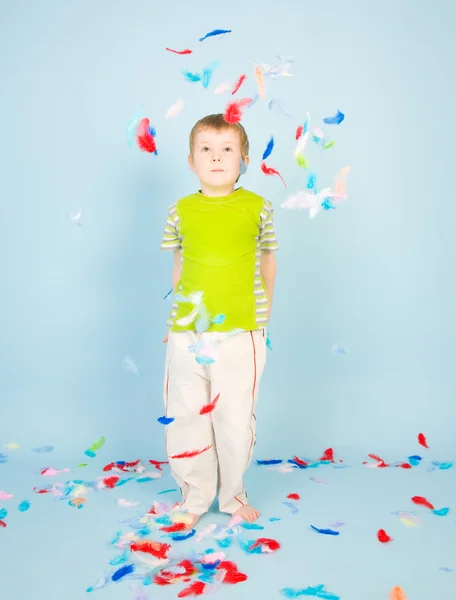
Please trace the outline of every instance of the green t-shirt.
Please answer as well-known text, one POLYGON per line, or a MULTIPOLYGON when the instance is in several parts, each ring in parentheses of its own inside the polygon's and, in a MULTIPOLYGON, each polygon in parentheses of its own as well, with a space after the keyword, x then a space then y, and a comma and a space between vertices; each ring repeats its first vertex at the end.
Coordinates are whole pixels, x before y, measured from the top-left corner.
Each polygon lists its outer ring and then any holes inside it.
MULTIPOLYGON (((202 293, 202 302, 211 319, 219 315, 226 315, 223 323, 211 323, 207 331, 227 332, 234 329, 251 330, 259 329, 267 325, 268 300, 263 280, 260 273, 260 257, 262 251, 277 251, 278 247, 273 224, 273 208, 271 202, 241 187, 225 197, 208 197, 199 192, 182 198, 169 208, 168 218, 161 244, 163 250, 182 250, 181 277, 175 292, 187 298, 189 294, 202 293)), ((176 322, 186 317, 196 310, 196 305, 189 302, 174 302, 166 325, 170 331, 196 330, 195 321, 180 325, 176 322)))

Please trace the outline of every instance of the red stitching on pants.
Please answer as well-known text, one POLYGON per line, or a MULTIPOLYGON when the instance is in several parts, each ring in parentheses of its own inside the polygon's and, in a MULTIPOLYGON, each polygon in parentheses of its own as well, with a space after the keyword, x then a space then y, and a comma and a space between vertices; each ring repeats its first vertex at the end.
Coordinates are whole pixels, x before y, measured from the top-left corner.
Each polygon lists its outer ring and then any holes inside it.
MULTIPOLYGON (((252 391, 252 400, 251 419, 252 419, 254 407, 255 392, 257 375, 256 351, 255 343, 252 330, 250 332, 253 348, 254 373, 254 377, 252 391)), ((252 428, 250 424, 250 428, 252 435, 251 443, 250 445, 248 459, 247 464, 250 460, 250 458, 254 440, 254 433, 252 428)))

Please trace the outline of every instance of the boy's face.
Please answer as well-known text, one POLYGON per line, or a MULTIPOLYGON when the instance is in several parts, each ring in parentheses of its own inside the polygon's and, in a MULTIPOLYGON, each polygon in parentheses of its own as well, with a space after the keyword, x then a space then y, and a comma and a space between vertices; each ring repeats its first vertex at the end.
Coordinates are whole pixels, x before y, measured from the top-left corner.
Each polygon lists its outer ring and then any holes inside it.
MULTIPOLYGON (((219 131, 212 129, 201 130, 196 134, 193 154, 188 157, 190 168, 198 177, 203 187, 214 190, 226 190, 231 191, 240 173, 241 159, 240 137, 238 132, 230 128, 219 131)), ((244 162, 248 165, 249 157, 243 157, 244 162)))

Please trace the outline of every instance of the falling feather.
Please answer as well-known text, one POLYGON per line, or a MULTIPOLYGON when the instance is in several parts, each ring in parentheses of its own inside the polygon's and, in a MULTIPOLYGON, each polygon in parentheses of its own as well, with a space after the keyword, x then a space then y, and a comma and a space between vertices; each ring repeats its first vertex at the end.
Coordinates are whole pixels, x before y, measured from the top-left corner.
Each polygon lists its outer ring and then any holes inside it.
POLYGON ((167 425, 173 422, 174 420, 174 418, 163 416, 159 418, 157 420, 160 424, 167 425))
POLYGON ((269 110, 273 110, 274 108, 276 109, 287 117, 291 119, 293 115, 286 110, 279 102, 275 100, 271 100, 268 104, 268 106, 269 110))
POLYGON ((182 110, 184 106, 184 102, 182 98, 179 98, 176 102, 176 103, 170 106, 166 113, 165 118, 167 119, 178 116, 182 110))
POLYGON ((262 159, 263 161, 267 159, 271 154, 273 150, 274 146, 274 139, 272 135, 263 154, 262 159))
POLYGON ((296 147, 294 151, 294 157, 296 158, 301 154, 302 154, 304 150, 310 135, 309 132, 305 132, 298 140, 296 147))
POLYGON ((222 35, 224 35, 228 33, 231 33, 232 30, 215 29, 211 31, 201 38, 199 38, 200 43, 201 42, 207 39, 207 38, 222 35))
POLYGON ((13 494, 9 494, 3 491, 0 491, 0 500, 8 500, 14 497, 14 495, 13 494))
POLYGON ((30 506, 30 501, 29 503, 26 499, 19 504, 18 508, 20 512, 25 512, 29 510, 30 506))
POLYGON ((346 166, 341 169, 335 178, 334 188, 332 194, 333 198, 336 203, 340 203, 340 201, 347 198, 347 194, 346 187, 348 175, 350 171, 350 166, 346 166))
POLYGON ((232 102, 228 103, 225 109, 224 115, 224 119, 227 123, 231 124, 235 124, 241 121, 242 115, 242 110, 253 100, 250 98, 245 98, 232 102))
POLYGON ((338 110, 336 114, 334 116, 325 118, 324 117, 323 122, 326 124, 332 124, 337 125, 341 123, 344 120, 345 116, 343 113, 338 110))
POLYGON ((210 413, 214 410, 219 399, 220 395, 220 392, 214 399, 213 401, 202 407, 199 414, 202 415, 210 413))
POLYGON ((217 61, 214 61, 208 66, 203 69, 201 80, 203 88, 207 88, 209 85, 212 79, 213 74, 216 68, 220 65, 220 60, 215 60, 217 61))
POLYGON ((239 90, 241 86, 247 78, 247 75, 243 74, 238 78, 238 79, 236 82, 234 87, 231 93, 231 95, 233 95, 239 90))
POLYGON ((333 529, 321 529, 316 527, 312 525, 310 525, 311 529, 312 529, 318 533, 326 535, 329 535, 336 536, 340 534, 340 532, 332 530, 333 529))
POLYGON ((189 49, 185 49, 180 51, 172 49, 167 47, 166 50, 173 53, 180 55, 187 55, 192 53, 193 51, 189 49))
POLYGON ((136 129, 141 118, 141 115, 144 104, 142 104, 137 110, 134 116, 130 120, 127 125, 127 142, 130 147, 133 147, 133 142, 136 129))
POLYGON ((90 457, 95 457, 95 452, 103 447, 105 443, 105 437, 102 436, 102 437, 89 447, 90 448, 83 453, 90 457))
POLYGON ((214 93, 216 95, 222 95, 230 91, 232 86, 228 83, 226 82, 222 82, 215 88, 214 93))
POLYGON ((148 118, 143 118, 139 123, 137 127, 136 134, 136 138, 139 149, 145 152, 150 153, 158 154, 156 146, 155 137, 155 130, 150 128, 149 124, 150 122, 148 118))
POLYGON ((129 575, 133 573, 135 569, 135 565, 133 564, 129 564, 131 565, 126 565, 122 567, 115 571, 111 578, 113 582, 114 581, 118 581, 129 575))
POLYGON ((415 496, 411 498, 411 499, 414 504, 425 506, 431 510, 435 510, 435 508, 426 498, 419 496, 415 496))
POLYGON ((275 175, 279 176, 283 183, 286 188, 287 186, 283 178, 279 172, 275 169, 271 167, 268 167, 263 161, 261 164, 261 169, 263 173, 269 176, 273 176, 275 175))
POLYGON ((395 586, 391 591, 389 596, 389 600, 407 600, 407 596, 403 590, 400 586, 395 586))
POLYGON ((436 509, 432 510, 433 514, 434 514, 438 516, 445 516, 448 514, 450 509, 448 507, 444 507, 446 508, 436 509))
POLYGON ((108 583, 108 579, 104 577, 101 577, 97 583, 93 586, 88 587, 85 592, 91 592, 99 590, 105 587, 108 583))
POLYGON ((426 437, 425 436, 423 433, 419 433, 418 436, 418 443, 424 447, 427 448, 429 448, 426 437))
POLYGON ((334 140, 328 140, 322 144, 322 149, 325 150, 331 149, 336 143, 336 141, 334 140))
POLYGON ((289 197, 281 203, 281 207, 290 210, 297 210, 308 209, 314 207, 317 203, 317 199, 315 194, 310 192, 302 191, 298 191, 297 193, 289 197))
POLYGON ((194 83, 201 81, 202 77, 202 75, 198 73, 193 73, 182 69, 181 71, 183 75, 187 82, 194 83))
POLYGON ((258 93, 255 93, 251 101, 247 106, 247 108, 249 108, 253 106, 259 99, 260 97, 258 93))
POLYGON ((191 458, 201 454, 212 448, 212 445, 207 445, 204 449, 200 450, 187 451, 183 453, 171 456, 170 458, 172 459, 176 459, 191 458))
POLYGON ((297 129, 296 131, 295 138, 297 142, 303 133, 304 127, 300 125, 297 129))
POLYGON ((261 69, 255 61, 254 66, 255 66, 254 75, 257 86, 258 96, 265 100, 266 97, 266 91, 263 71, 261 69))
POLYGON ((303 132, 305 135, 308 131, 309 133, 310 125, 310 114, 309 111, 306 115, 306 118, 304 122, 303 128, 303 132))
POLYGON ((388 535, 384 529, 379 529, 377 533, 377 537, 380 543, 388 543, 394 540, 388 535))

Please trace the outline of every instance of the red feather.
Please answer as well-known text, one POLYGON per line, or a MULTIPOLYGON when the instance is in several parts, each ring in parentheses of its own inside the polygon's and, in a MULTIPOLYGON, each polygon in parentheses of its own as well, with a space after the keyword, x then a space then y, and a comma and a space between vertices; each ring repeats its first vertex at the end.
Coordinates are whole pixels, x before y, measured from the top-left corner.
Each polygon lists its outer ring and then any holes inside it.
POLYGON ((186 452, 172 456, 169 458, 174 459, 191 458, 203 453, 213 447, 210 445, 205 448, 201 450, 186 451, 186 452))
POLYGON ((179 592, 177 596, 180 598, 191 596, 198 596, 203 594, 206 587, 205 583, 201 581, 194 581, 189 587, 185 588, 179 592))
POLYGON ((157 470, 162 471, 161 465, 164 464, 168 464, 168 462, 166 461, 158 461, 150 459, 149 458, 149 463, 153 465, 154 465, 157 470))
POLYGON ((116 463, 112 462, 110 463, 104 467, 103 466, 103 471, 105 472, 109 471, 113 469, 116 463))
POLYGON ((300 497, 298 493, 292 493, 288 495, 287 498, 294 500, 300 500, 300 497))
POLYGON ((392 541, 394 539, 387 534, 385 530, 381 529, 379 531, 378 529, 377 536, 378 540, 382 543, 387 543, 392 541))
POLYGON ((375 454, 368 454, 368 456, 374 460, 379 462, 380 464, 377 466, 380 468, 386 467, 390 466, 388 464, 384 462, 384 460, 377 455, 375 454))
POLYGON ((137 144, 141 150, 150 153, 156 152, 156 146, 155 139, 152 135, 149 130, 150 120, 147 118, 142 118, 139 122, 137 126, 136 133, 137 144))
POLYGON ((242 109, 252 102, 252 98, 244 98, 227 104, 224 115, 224 119, 227 123, 231 124, 235 124, 241 121, 242 115, 242 109))
POLYGON ((322 456, 319 460, 322 461, 328 461, 335 462, 334 459, 334 452, 332 448, 329 448, 325 450, 322 456))
POLYGON ((185 523, 175 523, 174 525, 161 527, 160 530, 168 533, 175 532, 184 531, 187 527, 185 523))
POLYGON ((262 162, 261 165, 262 172, 270 176, 274 175, 278 175, 281 179, 285 187, 287 187, 285 182, 282 177, 278 171, 271 167, 267 167, 266 163, 262 162))
POLYGON ((151 555, 157 558, 162 559, 167 559, 167 554, 171 546, 168 544, 150 541, 138 541, 130 545, 130 550, 137 552, 143 552, 151 555))
POLYGON ((33 491, 34 491, 39 494, 51 493, 51 489, 40 489, 36 487, 33 487, 33 491))
POLYGON ((248 580, 247 579, 247 575, 238 571, 236 564, 231 561, 222 561, 217 567, 217 569, 222 569, 226 571, 226 574, 223 583, 230 584, 234 584, 248 580))
POLYGON ((236 83, 232 92, 230 93, 233 95, 237 92, 247 77, 248 76, 244 74, 240 76, 236 83))
POLYGON ((297 463, 302 466, 309 466, 307 465, 310 464, 294 455, 292 460, 293 460, 297 463))
POLYGON ((255 543, 250 546, 249 550, 253 550, 254 548, 259 546, 262 545, 266 545, 269 550, 274 551, 278 550, 281 546, 280 543, 275 540, 268 538, 258 538, 255 543))
POLYGON ((296 140, 299 140, 303 132, 303 128, 304 129, 302 125, 301 125, 297 128, 296 133, 296 140))
POLYGON ((193 51, 189 49, 185 49, 181 51, 175 50, 167 47, 166 50, 180 55, 184 55, 191 54, 193 51))
POLYGON ((415 496, 411 498, 411 499, 413 503, 424 506, 430 509, 430 510, 434 510, 434 507, 426 498, 418 496, 415 496))
POLYGON ((155 574, 153 579, 155 584, 161 586, 170 585, 171 582, 166 578, 158 574, 155 574))
POLYGON ((115 486, 118 481, 119 481, 120 477, 118 476, 111 476, 113 477, 109 477, 103 478, 103 482, 107 488, 114 489, 115 486))
POLYGON ((214 399, 212 402, 204 406, 203 407, 200 411, 200 415, 208 414, 208 413, 212 412, 215 408, 220 396, 220 392, 214 399))
POLYGON ((4 528, 8 527, 7 526, 7 523, 2 520, 0 520, 0 526, 4 528))
POLYGON ((418 438, 418 440, 419 444, 426 448, 429 448, 425 435, 423 433, 419 433, 418 438))
POLYGON ((403 468, 404 469, 410 469, 413 467, 408 463, 403 463, 399 465, 396 466, 403 468))

